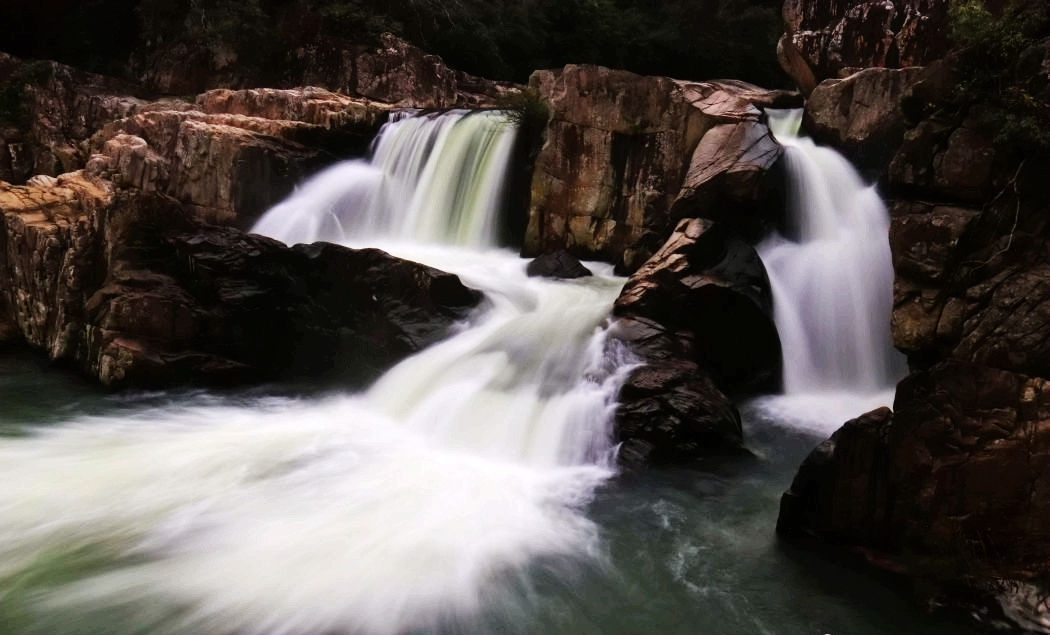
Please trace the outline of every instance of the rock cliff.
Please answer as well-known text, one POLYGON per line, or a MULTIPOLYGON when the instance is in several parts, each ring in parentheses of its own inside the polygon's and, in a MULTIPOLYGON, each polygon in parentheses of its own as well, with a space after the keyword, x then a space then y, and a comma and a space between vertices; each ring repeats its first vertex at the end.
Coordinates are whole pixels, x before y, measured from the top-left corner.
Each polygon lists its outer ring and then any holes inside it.
POLYGON ((943 56, 949 48, 946 24, 949 0, 831 0, 827 2, 816 2, 812 0, 786 0, 783 6, 785 32, 778 45, 778 57, 784 69, 807 96, 821 80, 845 76, 866 67, 899 68, 924 65, 943 56))
MULTIPOLYGON (((808 458, 783 500, 779 528, 784 535, 808 535, 867 551, 873 562, 903 570, 955 592, 961 588, 996 594, 1021 622, 1050 627, 1040 603, 1050 596, 1050 492, 1050 413, 1045 404, 1050 366, 1050 287, 1047 175, 1050 162, 1046 152, 1004 143, 982 115, 982 102, 960 105, 953 93, 962 73, 958 56, 952 55, 921 68, 899 70, 872 68, 839 80, 826 80, 814 89, 807 104, 806 120, 816 135, 836 146, 879 178, 891 204, 890 242, 895 273, 892 331, 895 345, 907 355, 913 373, 898 385, 893 411, 876 411, 847 424, 808 458)), ((1042 72, 1026 82, 1036 97, 1049 103, 1044 59, 1042 72)), ((870 65, 872 60, 840 48, 841 55, 851 63, 870 65)))

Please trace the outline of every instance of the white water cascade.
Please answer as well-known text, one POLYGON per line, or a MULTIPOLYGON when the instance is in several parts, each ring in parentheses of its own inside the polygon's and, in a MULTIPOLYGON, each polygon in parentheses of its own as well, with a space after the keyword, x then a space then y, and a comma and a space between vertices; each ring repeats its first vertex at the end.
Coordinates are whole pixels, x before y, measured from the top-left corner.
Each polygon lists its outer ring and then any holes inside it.
POLYGON ((799 136, 802 110, 767 110, 771 129, 784 148, 788 178, 788 236, 775 234, 757 247, 769 277, 774 299, 775 320, 782 344, 784 397, 766 402, 774 405, 789 420, 804 412, 803 418, 823 422, 814 426, 829 431, 869 408, 892 403, 892 386, 904 373, 904 357, 892 347, 889 325, 892 302, 893 272, 888 241, 889 215, 874 186, 864 183, 852 165, 833 149, 817 146, 810 138, 799 136))
POLYGON ((570 567, 599 557, 597 530, 582 512, 594 489, 614 473, 610 424, 614 398, 631 360, 606 341, 603 324, 624 281, 594 263, 598 275, 570 282, 528 278, 517 254, 493 247, 498 204, 514 130, 499 113, 456 113, 399 119, 387 125, 376 145, 373 161, 347 161, 315 177, 264 217, 254 230, 288 242, 320 239, 360 246, 374 246, 460 274, 466 284, 486 292, 486 304, 450 338, 402 362, 363 394, 315 398, 195 399, 116 418, 84 417, 0 446, 0 580, 47 578, 48 566, 77 557, 100 564, 79 579, 33 590, 15 601, 57 632, 68 632, 61 615, 116 614, 147 631, 202 633, 398 633, 466 623, 514 596, 503 588, 526 579, 529 567, 542 560, 570 567))
POLYGON ((499 204, 517 128, 497 111, 456 111, 412 117, 409 112, 395 114, 374 143, 372 161, 346 161, 311 179, 287 200, 272 208, 255 226, 252 231, 280 239, 289 244, 322 240, 358 243, 394 240, 479 247, 492 245, 496 237, 499 204))

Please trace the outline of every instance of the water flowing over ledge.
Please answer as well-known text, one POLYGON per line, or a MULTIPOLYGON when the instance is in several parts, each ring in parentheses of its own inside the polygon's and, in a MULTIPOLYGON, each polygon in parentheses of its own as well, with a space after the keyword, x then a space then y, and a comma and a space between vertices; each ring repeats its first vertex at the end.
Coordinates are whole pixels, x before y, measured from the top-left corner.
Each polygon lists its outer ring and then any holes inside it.
POLYGON ((377 246, 455 273, 486 294, 487 302, 454 336, 400 363, 364 394, 315 399, 277 399, 179 404, 119 418, 81 418, 12 444, 0 444, 0 474, 20 484, 0 491, 5 527, 0 536, 0 579, 47 577, 53 564, 83 553, 97 554, 100 563, 66 583, 7 599, 56 616, 120 612, 146 629, 158 625, 172 632, 396 633, 464 620, 510 596, 499 590, 521 578, 533 563, 550 558, 567 572, 601 558, 596 527, 583 513, 596 488, 615 473, 611 424, 616 394, 633 360, 606 336, 603 325, 624 281, 597 263, 595 277, 571 282, 526 277, 524 260, 494 245, 503 182, 515 129, 499 112, 452 113, 396 117, 377 139, 372 161, 347 161, 315 177, 263 217, 254 230, 288 242, 325 240, 358 246, 377 246))
POLYGON ((757 247, 769 277, 774 299, 775 320, 782 344, 784 396, 759 400, 780 418, 797 419, 798 425, 826 433, 871 408, 892 403, 893 385, 906 371, 904 356, 894 349, 890 335, 893 271, 888 240, 889 214, 873 185, 866 185, 851 164, 833 149, 817 146, 810 138, 799 136, 802 110, 768 110, 771 130, 785 149, 787 180, 787 215, 785 232, 772 235, 757 247))

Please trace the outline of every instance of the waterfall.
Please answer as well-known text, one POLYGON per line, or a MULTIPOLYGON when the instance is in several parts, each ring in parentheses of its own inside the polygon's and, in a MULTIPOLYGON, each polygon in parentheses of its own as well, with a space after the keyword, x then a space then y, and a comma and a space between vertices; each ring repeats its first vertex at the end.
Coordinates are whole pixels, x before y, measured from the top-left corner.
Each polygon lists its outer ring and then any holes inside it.
POLYGON ((324 241, 340 243, 382 240, 394 240, 482 247, 491 245, 496 238, 498 210, 517 128, 500 111, 456 111, 412 117, 398 114, 383 128, 374 145, 371 161, 344 161, 309 180, 290 197, 263 216, 252 230, 290 243, 324 241))
POLYGON ((834 150, 816 145, 810 138, 799 136, 802 110, 767 110, 771 129, 784 148, 787 177, 787 214, 785 231, 773 235, 757 247, 769 275, 774 301, 775 320, 782 342, 784 391, 801 410, 826 411, 831 403, 827 425, 839 425, 847 418, 864 412, 856 408, 886 403, 896 380, 904 374, 903 356, 893 348, 889 326, 892 303, 893 272, 888 241, 889 215, 874 186, 864 183, 852 165, 834 150))
POLYGON ((484 305, 448 339, 398 364, 364 393, 317 398, 198 398, 118 417, 80 418, 0 447, 0 518, 0 579, 49 579, 48 566, 85 553, 99 555, 102 565, 68 582, 25 591, 25 600, 9 600, 50 619, 102 610, 130 616, 147 631, 159 619, 165 632, 370 633, 429 632, 449 623, 463 623, 516 597, 506 588, 524 582, 534 562, 554 562, 567 575, 599 554, 597 530, 583 512, 595 489, 615 473, 611 422, 617 393, 632 360, 605 335, 605 321, 625 279, 613 277, 609 266, 593 263, 594 277, 568 281, 528 278, 518 254, 494 247, 499 204, 515 129, 500 112, 452 113, 396 118, 381 131, 371 161, 347 161, 317 175, 265 215, 253 230, 290 243, 322 239, 354 246, 375 246, 458 274, 487 297, 484 305))

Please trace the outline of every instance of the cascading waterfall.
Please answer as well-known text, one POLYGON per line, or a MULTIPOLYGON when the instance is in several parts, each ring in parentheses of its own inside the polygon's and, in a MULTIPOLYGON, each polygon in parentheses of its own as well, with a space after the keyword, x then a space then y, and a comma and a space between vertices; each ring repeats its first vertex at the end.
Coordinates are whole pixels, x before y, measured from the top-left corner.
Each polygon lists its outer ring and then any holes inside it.
POLYGON ((499 111, 456 111, 412 117, 400 112, 386 125, 375 142, 372 161, 347 161, 311 179, 286 201, 272 208, 257 224, 253 231, 280 239, 289 244, 322 240, 361 243, 380 239, 478 247, 492 246, 498 229, 496 211, 500 205, 505 177, 517 129, 499 111))
POLYGON ((614 398, 631 361, 606 338, 602 326, 623 281, 598 264, 595 277, 568 282, 528 278, 517 254, 494 247, 495 220, 515 129, 499 112, 454 113, 396 118, 381 132, 371 161, 347 161, 315 177, 262 218, 254 230, 288 242, 320 240, 375 246, 457 273, 470 285, 486 292, 486 306, 450 338, 400 363, 364 394, 315 399, 259 398, 235 402, 209 397, 117 418, 83 418, 0 447, 0 566, 0 579, 46 580, 52 566, 77 556, 101 563, 78 578, 1 599, 33 612, 51 631, 69 630, 61 615, 118 614, 144 631, 232 633, 395 633, 469 620, 512 596, 499 588, 525 576, 530 564, 550 556, 565 564, 597 556, 597 530, 581 511, 597 486, 614 473, 610 424, 614 398))
POLYGON ((769 275, 774 300, 775 320, 781 339, 784 363, 784 392, 788 400, 780 400, 780 405, 809 411, 833 427, 864 411, 856 408, 879 405, 892 399, 892 385, 904 372, 903 356, 893 348, 889 327, 892 298, 893 272, 888 241, 889 215, 874 186, 865 184, 850 163, 833 149, 817 146, 811 139, 799 136, 802 110, 767 110, 771 129, 784 148, 788 180, 787 236, 776 233, 757 247, 769 275))

